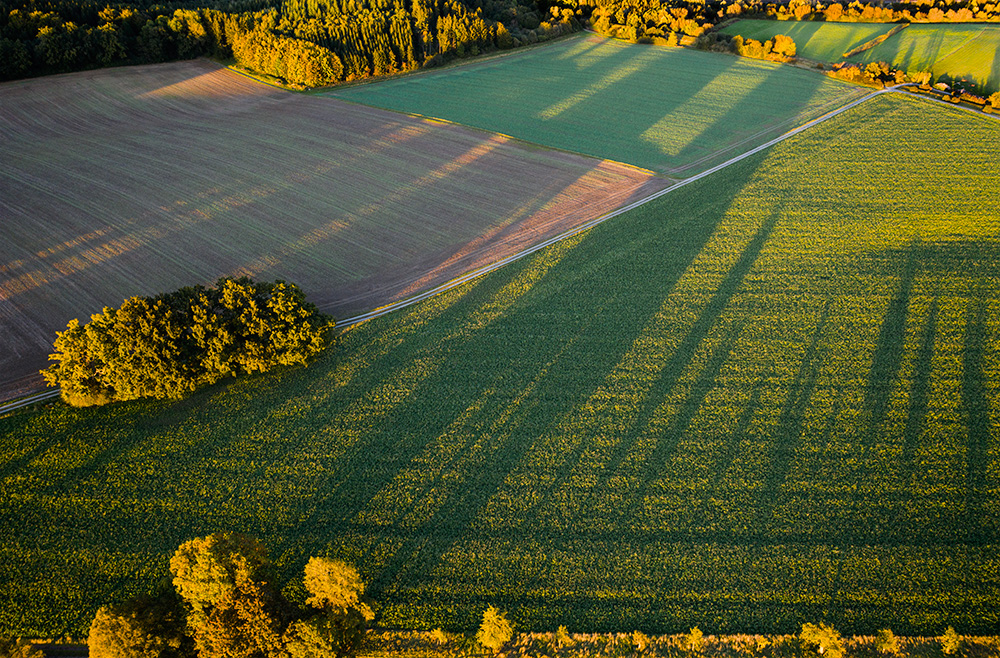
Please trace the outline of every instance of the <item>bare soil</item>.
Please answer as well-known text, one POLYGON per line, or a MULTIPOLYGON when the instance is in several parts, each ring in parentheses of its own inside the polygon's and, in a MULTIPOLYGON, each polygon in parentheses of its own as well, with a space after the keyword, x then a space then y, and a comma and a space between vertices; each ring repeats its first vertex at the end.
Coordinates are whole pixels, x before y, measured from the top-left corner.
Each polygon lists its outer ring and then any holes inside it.
POLYGON ((435 286, 665 187, 669 181, 621 164, 535 147, 503 136, 361 106, 329 98, 295 94, 267 87, 205 60, 69 74, 0 85, 0 355, 0 400, 37 387, 56 331, 131 296, 155 293, 235 275, 294 281, 324 310, 342 318, 357 314, 435 286))

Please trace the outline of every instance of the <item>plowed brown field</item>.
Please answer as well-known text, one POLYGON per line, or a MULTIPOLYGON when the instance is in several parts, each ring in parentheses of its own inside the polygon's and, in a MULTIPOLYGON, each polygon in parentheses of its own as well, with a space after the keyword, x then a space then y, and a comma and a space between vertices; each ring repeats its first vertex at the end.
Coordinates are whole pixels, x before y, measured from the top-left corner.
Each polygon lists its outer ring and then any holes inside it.
POLYGON ((505 256, 667 185, 668 181, 627 166, 539 148, 496 135, 319 97, 298 95, 263 86, 210 63, 200 61, 72 74, 0 85, 0 392, 37 384, 57 330, 132 295, 150 294, 232 275, 296 281, 324 310, 343 317, 399 299, 505 256))

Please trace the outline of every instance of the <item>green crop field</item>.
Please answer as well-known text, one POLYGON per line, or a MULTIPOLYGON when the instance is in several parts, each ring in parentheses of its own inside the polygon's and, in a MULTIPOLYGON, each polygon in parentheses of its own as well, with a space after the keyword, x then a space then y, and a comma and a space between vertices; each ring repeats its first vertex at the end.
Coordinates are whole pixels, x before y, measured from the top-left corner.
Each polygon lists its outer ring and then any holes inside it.
POLYGON ((989 91, 1000 91, 1000 26, 973 24, 934 24, 930 25, 912 25, 877 46, 854 57, 852 61, 865 62, 884 61, 907 71, 930 70, 936 77, 946 75, 956 80, 966 79, 989 91))
POLYGON ((471 628, 489 603, 506 608, 521 630, 612 630, 796 632, 800 622, 826 620, 842 631, 939 635, 949 623, 962 633, 995 632, 1000 619, 1000 272, 1000 123, 923 100, 883 95, 760 154, 438 298, 351 329, 328 354, 309 367, 218 385, 181 402, 128 403, 83 410, 58 407, 0 418, 0 635, 44 636, 85 630, 98 604, 148 590, 165 575, 167 557, 182 540, 219 530, 241 530, 267 539, 282 583, 297 578, 307 555, 328 554, 357 562, 385 627, 471 628))
POLYGON ((505 134, 540 144, 615 160, 670 174, 690 175, 753 147, 819 114, 859 97, 864 91, 813 72, 716 53, 624 43, 589 34, 491 60, 329 92, 339 98, 410 113, 434 117, 505 134))
POLYGON ((773 38, 776 34, 783 34, 792 38, 796 42, 798 56, 820 62, 835 62, 842 61, 846 53, 890 31, 896 25, 884 23, 849 23, 798 21, 782 21, 749 19, 738 21, 722 29, 724 34, 737 35, 762 41, 773 38))

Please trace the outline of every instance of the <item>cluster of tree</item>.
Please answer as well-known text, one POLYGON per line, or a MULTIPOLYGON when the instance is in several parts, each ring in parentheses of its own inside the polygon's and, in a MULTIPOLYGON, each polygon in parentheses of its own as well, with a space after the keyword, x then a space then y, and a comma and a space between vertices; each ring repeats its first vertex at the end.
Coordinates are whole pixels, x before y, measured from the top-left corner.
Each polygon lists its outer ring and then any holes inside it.
POLYGON ((75 318, 64 331, 58 333, 50 360, 56 362, 42 373, 49 385, 61 387, 63 400, 81 406, 145 397, 178 398, 204 384, 216 382, 225 376, 265 371, 278 365, 304 364, 325 347, 333 320, 319 313, 296 286, 282 282, 256 283, 247 278, 220 280, 215 288, 189 287, 153 297, 132 297, 119 308, 106 308, 83 326, 75 318))
POLYGON ((785 62, 795 60, 797 48, 793 39, 785 35, 777 35, 763 42, 753 39, 745 39, 741 35, 732 36, 718 32, 712 32, 699 37, 695 44, 700 49, 722 52, 730 52, 745 57, 774 61, 785 62))
POLYGON ((830 74, 834 77, 848 81, 857 83, 882 87, 889 85, 911 82, 923 85, 927 85, 931 77, 930 71, 922 71, 909 73, 884 62, 872 62, 865 65, 860 64, 838 63, 831 68, 830 74))
POLYGON ((580 5, 589 11, 588 19, 591 26, 598 33, 632 42, 672 46, 692 43, 694 39, 713 26, 719 19, 719 5, 672 0, 584 0, 580 5))
POLYGON ((157 596, 137 598, 120 605, 100 607, 91 625, 88 641, 91 658, 346 658, 355 654, 362 644, 368 624, 375 616, 364 598, 364 584, 355 568, 341 561, 313 556, 305 566, 303 583, 308 596, 301 604, 292 603, 274 586, 265 547, 257 540, 234 533, 218 533, 183 543, 170 560, 172 587, 164 587, 157 596))

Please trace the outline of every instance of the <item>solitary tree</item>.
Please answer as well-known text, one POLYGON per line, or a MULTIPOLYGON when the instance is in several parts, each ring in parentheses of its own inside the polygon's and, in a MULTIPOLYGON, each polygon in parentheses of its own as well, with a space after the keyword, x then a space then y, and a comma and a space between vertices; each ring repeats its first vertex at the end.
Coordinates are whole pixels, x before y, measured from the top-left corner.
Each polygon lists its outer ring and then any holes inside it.
POLYGON ((875 640, 875 647, 878 652, 882 654, 893 655, 897 655, 900 650, 899 640, 890 629, 883 629, 878 631, 875 640))
POLYGON ((940 638, 941 647, 944 654, 947 655, 952 655, 957 652, 961 644, 961 638, 952 626, 949 626, 940 638))
POLYGON ((823 658, 844 658, 844 648, 840 634, 833 628, 824 623, 817 625, 809 623, 804 623, 800 635, 801 641, 815 648, 823 658))
POLYGON ((693 653, 697 653, 701 650, 703 642, 703 632, 696 626, 691 628, 688 634, 684 635, 683 640, 683 644, 685 649, 693 653))
POLYGON ((493 606, 489 606, 484 612, 482 623, 476 635, 476 639, 479 644, 496 653, 513 637, 513 627, 503 613, 493 606))
POLYGON ((362 646, 368 625, 374 617, 371 607, 362 600, 364 585, 356 568, 342 561, 326 558, 312 557, 305 567, 304 584, 310 595, 306 602, 316 610, 313 614, 291 624, 285 635, 285 645, 291 658, 344 658, 354 655, 362 646))
POLYGON ((266 551, 260 541, 235 533, 218 533, 183 543, 171 559, 170 566, 175 587, 190 609, 187 620, 200 658, 277 658, 283 650, 282 636, 291 618, 291 612, 286 600, 268 583, 266 551))

